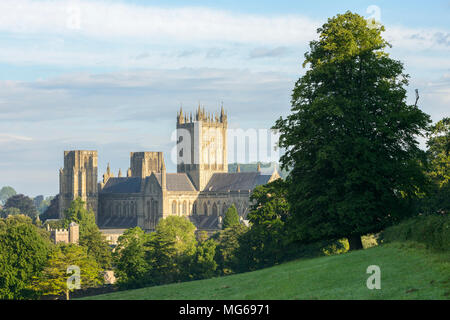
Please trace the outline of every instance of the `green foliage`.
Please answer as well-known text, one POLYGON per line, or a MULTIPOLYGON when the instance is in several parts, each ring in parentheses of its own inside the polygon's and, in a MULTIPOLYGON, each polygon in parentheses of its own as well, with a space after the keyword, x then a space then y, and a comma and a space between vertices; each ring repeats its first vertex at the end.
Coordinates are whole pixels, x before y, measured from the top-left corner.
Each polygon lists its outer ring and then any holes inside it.
POLYGON ((359 250, 336 256, 324 256, 311 259, 302 259, 255 271, 200 281, 195 281, 163 286, 158 286, 126 291, 122 291, 84 298, 88 300, 206 300, 214 299, 227 300, 342 300, 449 300, 450 276, 449 252, 430 252, 417 245, 408 247, 400 242, 363 250, 359 250), (365 284, 370 275, 365 272, 369 264, 375 264, 381 267, 381 290, 368 290, 365 284))
POLYGON ((45 198, 41 195, 34 197, 33 200, 33 201, 40 215, 42 215, 47 209, 50 205, 54 197, 47 197, 45 198))
POLYGON ((80 288, 94 287, 101 284, 103 280, 100 267, 94 259, 87 254, 86 248, 72 244, 60 244, 52 251, 45 267, 41 275, 33 277, 32 288, 43 295, 58 295, 65 294, 68 301, 69 299, 69 292, 76 289, 69 289, 67 285, 67 279, 72 275, 67 272, 68 266, 76 266, 80 268, 80 288))
POLYGON ((153 285, 157 285, 175 282, 181 280, 181 273, 185 274, 189 272, 181 267, 187 268, 190 256, 186 256, 179 253, 175 247, 175 243, 174 239, 160 233, 156 232, 151 234, 150 239, 146 244, 147 251, 146 254, 146 262, 148 266, 148 271, 145 276, 144 282, 153 285))
POLYGON ((217 241, 217 246, 215 251, 215 260, 217 264, 217 268, 219 275, 227 275, 238 271, 240 262, 236 255, 240 245, 240 237, 247 232, 249 228, 243 225, 238 224, 230 227, 217 233, 213 236, 213 240, 217 241))
POLYGON ((108 243, 103 235, 98 228, 90 228, 80 237, 79 241, 79 245, 85 247, 87 250, 88 255, 94 258, 102 269, 107 269, 111 268, 112 257, 111 253, 112 251, 108 243))
POLYGON ((232 204, 227 210, 223 219, 222 228, 223 229, 224 229, 240 224, 239 217, 239 215, 236 208, 234 204, 232 204))
POLYGON ((412 201, 423 188, 426 181, 419 162, 424 159, 424 153, 418 146, 417 138, 428 125, 430 117, 413 105, 407 105, 405 87, 408 83, 408 76, 404 74, 402 62, 391 59, 384 51, 388 44, 380 35, 384 28, 369 28, 366 21, 362 16, 349 12, 332 18, 318 30, 320 39, 310 43, 310 52, 305 54, 305 64, 311 68, 296 83, 292 97, 292 113, 285 119, 280 118, 273 127, 280 132, 279 146, 288 150, 281 158, 282 168, 293 168, 287 179, 289 187, 288 194, 291 216, 287 224, 294 239, 304 242, 339 239, 345 237, 352 239, 368 233, 376 233, 412 214, 412 201))
POLYGON ((239 247, 236 251, 236 258, 239 263, 237 266, 237 271, 241 272, 250 271, 274 265, 286 260, 292 255, 292 243, 288 242, 283 224, 279 220, 277 222, 267 226, 265 225, 254 225, 245 233, 239 237, 239 247))
POLYGON ((0 216, 1 218, 5 218, 9 216, 17 215, 21 215, 22 214, 20 210, 20 209, 13 207, 9 207, 11 208, 7 208, 0 210, 0 216))
POLYGON ((431 127, 428 137, 427 144, 428 148, 427 152, 431 161, 431 165, 432 169, 430 173, 440 187, 449 183, 450 179, 450 118, 446 117, 441 120, 431 127))
POLYGON ((91 210, 87 210, 85 207, 86 203, 80 199, 82 198, 78 198, 71 202, 70 206, 65 210, 64 214, 64 218, 62 222, 62 227, 67 229, 72 221, 77 223, 80 227, 80 238, 84 237, 84 235, 98 228, 95 221, 95 213, 91 210))
POLYGON ((174 216, 168 216, 160 221, 156 227, 156 233, 159 239, 166 241, 173 242, 176 254, 181 255, 185 254, 188 255, 192 255, 195 251, 196 240, 195 233, 196 228, 188 219, 184 217, 174 216))
POLYGON ((184 217, 170 216, 158 222, 155 233, 147 234, 138 227, 128 230, 119 238, 118 245, 113 254, 113 258, 119 285, 123 288, 134 288, 149 285, 157 285, 197 279, 201 279, 215 275, 217 265, 214 260, 216 244, 213 240, 205 240, 197 243, 195 236, 195 226, 184 217))
POLYGON ((79 233, 79 245, 86 247, 88 254, 93 257, 102 268, 106 269, 111 266, 111 250, 108 243, 100 231, 95 221, 95 213, 91 210, 87 210, 85 207, 85 202, 78 198, 71 202, 70 207, 66 209, 64 218, 60 223, 62 228, 68 228, 72 221, 78 223, 80 228, 79 233))
POLYGON ((285 224, 289 216, 289 204, 287 200, 287 185, 284 180, 278 179, 268 184, 259 186, 254 189, 250 198, 252 204, 248 216, 252 226, 245 234, 240 235, 239 240, 239 248, 235 252, 236 258, 240 263, 234 270, 245 271, 254 270, 276 264, 288 258, 287 254, 293 254, 287 249, 291 244, 286 232, 286 228, 285 224))
POLYGON ((43 212, 40 216, 40 218, 43 222, 48 219, 58 219, 59 217, 59 209, 58 211, 59 203, 59 195, 54 196, 56 197, 48 197, 51 198, 49 205, 43 212))
POLYGON ((428 191, 418 203, 418 212, 426 214, 432 214, 437 213, 448 214, 450 211, 450 130, 450 118, 444 118, 434 125, 433 125, 428 133, 428 139, 427 144, 428 148, 427 153, 428 162, 426 167, 426 171, 431 183, 430 184, 428 191))
POLYGON ((254 225, 264 225, 268 227, 271 225, 278 223, 284 224, 289 216, 289 204, 287 200, 288 185, 283 179, 278 179, 268 184, 257 186, 253 191, 250 197, 250 200, 252 204, 248 216, 249 221, 254 225))
POLYGON ((13 208, 17 208, 20 212, 21 213, 26 215, 32 218, 35 218, 38 214, 38 212, 36 208, 32 199, 22 194, 18 194, 12 196, 7 199, 4 207, 5 213, 8 209, 13 208))
POLYGON ((142 229, 136 227, 127 230, 119 237, 117 245, 113 254, 113 259, 115 267, 116 267, 115 272, 119 285, 127 287, 134 287, 139 285, 139 281, 145 277, 149 267, 146 258, 146 253, 147 249, 145 245, 149 240, 149 235, 145 233, 142 229))
POLYGON ((191 269, 192 279, 196 280, 199 279, 205 279, 210 278, 216 275, 217 264, 215 260, 215 256, 217 243, 213 240, 207 240, 202 242, 197 245, 195 254, 193 258, 191 269))
POLYGON ((9 198, 17 194, 15 190, 12 187, 8 186, 4 186, 0 191, 0 204, 4 204, 7 200, 9 198))
POLYGON ((383 231, 381 235, 382 242, 399 242, 412 241, 422 243, 428 247, 437 250, 450 252, 450 215, 434 215, 419 216, 404 221, 397 225, 392 226, 383 231))
POLYGON ((0 299, 27 299, 35 297, 35 293, 30 288, 32 277, 39 275, 45 264, 47 259, 47 255, 51 246, 48 235, 45 231, 39 229, 33 225, 29 217, 22 215, 10 216, 5 219, 0 219, 0 299))

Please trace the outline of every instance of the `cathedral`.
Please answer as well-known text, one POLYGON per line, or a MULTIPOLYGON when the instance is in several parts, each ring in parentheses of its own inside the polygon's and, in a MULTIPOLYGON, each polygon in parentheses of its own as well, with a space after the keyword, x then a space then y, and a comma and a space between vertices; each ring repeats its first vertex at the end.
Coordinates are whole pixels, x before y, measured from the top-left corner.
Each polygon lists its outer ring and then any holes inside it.
POLYGON ((245 220, 250 204, 250 194, 255 187, 280 178, 276 170, 270 174, 262 174, 259 165, 256 172, 240 172, 239 168, 234 172, 228 172, 227 151, 227 116, 222 107, 220 114, 212 115, 199 108, 194 114, 184 114, 181 108, 176 117, 177 138, 177 173, 167 173, 163 152, 130 152, 130 166, 124 177, 119 169, 117 177, 110 171, 109 164, 101 182, 98 182, 97 151, 77 150, 64 152, 64 168, 60 169, 59 213, 61 218, 71 201, 79 197, 86 203, 87 207, 95 212, 97 223, 100 229, 124 229, 138 226, 146 231, 153 231, 159 220, 171 215, 186 216, 199 230, 212 231, 219 229, 222 218, 228 208, 234 204, 242 220, 245 220))

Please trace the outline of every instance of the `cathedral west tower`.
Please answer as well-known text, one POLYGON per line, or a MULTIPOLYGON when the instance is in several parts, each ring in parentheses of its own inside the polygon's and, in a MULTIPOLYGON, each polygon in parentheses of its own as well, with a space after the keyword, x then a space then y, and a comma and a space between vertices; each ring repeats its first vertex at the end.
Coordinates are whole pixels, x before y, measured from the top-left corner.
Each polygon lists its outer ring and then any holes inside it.
POLYGON ((59 204, 59 215, 61 219, 64 214, 64 210, 67 209, 72 201, 79 197, 85 202, 88 210, 93 210, 97 217, 98 197, 98 187, 97 183, 98 167, 97 161, 98 161, 97 151, 79 150, 74 150, 72 151, 64 151, 64 168, 60 168, 60 181, 59 204))

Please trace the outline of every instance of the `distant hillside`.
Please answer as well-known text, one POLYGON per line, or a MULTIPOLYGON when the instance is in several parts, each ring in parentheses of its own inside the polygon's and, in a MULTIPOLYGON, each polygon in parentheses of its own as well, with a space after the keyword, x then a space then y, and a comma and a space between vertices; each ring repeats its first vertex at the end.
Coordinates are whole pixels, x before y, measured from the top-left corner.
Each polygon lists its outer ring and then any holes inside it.
MULTIPOLYGON (((284 170, 281 170, 279 164, 274 162, 270 162, 272 163, 260 163, 262 173, 267 174, 272 174, 274 169, 275 168, 276 168, 278 172, 283 179, 285 179, 288 174, 288 172, 284 170)), ((257 170, 257 163, 240 163, 240 171, 243 172, 256 172, 257 170)), ((228 172, 233 173, 231 172, 236 172, 238 163, 234 163, 232 164, 228 164, 228 172)))
POLYGON ((439 254, 426 250, 422 246, 411 243, 403 244, 394 243, 338 255, 293 261, 269 268, 256 271, 217 278, 124 291, 84 298, 84 299, 127 300, 148 299, 187 300, 234 299, 261 299, 402 299, 450 299, 450 261, 448 252, 439 254), (370 275, 365 272, 370 265, 376 265, 380 267, 381 273, 381 289, 369 290, 366 285, 367 280, 370 275))

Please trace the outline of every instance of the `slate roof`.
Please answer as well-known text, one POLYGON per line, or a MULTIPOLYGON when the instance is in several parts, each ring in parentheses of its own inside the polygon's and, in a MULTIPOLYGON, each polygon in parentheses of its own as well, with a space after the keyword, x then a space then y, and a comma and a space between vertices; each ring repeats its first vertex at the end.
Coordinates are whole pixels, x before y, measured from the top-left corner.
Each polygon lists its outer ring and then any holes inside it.
MULTIPOLYGON (((186 173, 166 173, 166 186, 167 190, 172 191, 196 191, 195 187, 194 186, 189 178, 186 173)), ((159 173, 155 173, 155 175, 159 183, 160 185, 161 183, 161 174, 159 173)))
POLYGON ((113 177, 109 178, 103 189, 102 188, 101 193, 139 193, 141 190, 141 179, 138 177, 113 177))
MULTIPOLYGON (((252 190, 259 185, 266 184, 272 175, 265 175, 258 172, 237 172, 233 173, 217 173, 213 174, 204 191, 219 192, 245 190, 252 190)), ((101 193, 117 194, 118 193, 141 193, 141 179, 138 177, 114 177, 109 179, 104 187, 100 192, 101 193)), ((168 191, 197 191, 186 173, 166 173, 166 186, 168 191)), ((154 173, 159 184, 161 184, 161 173, 154 173)), ((150 177, 145 178, 149 179, 150 177)))
POLYGON ((194 215, 190 216, 189 217, 190 221, 200 230, 201 229, 217 229, 218 227, 219 219, 218 221, 218 216, 194 215))
POLYGON ((219 192, 224 191, 253 190, 257 186, 262 184, 266 184, 270 179, 271 175, 263 175, 258 172, 238 172, 234 173, 217 173, 213 174, 204 191, 219 192))
POLYGON ((137 217, 103 217, 99 216, 98 224, 99 228, 106 228, 125 229, 131 228, 137 226, 137 217))

